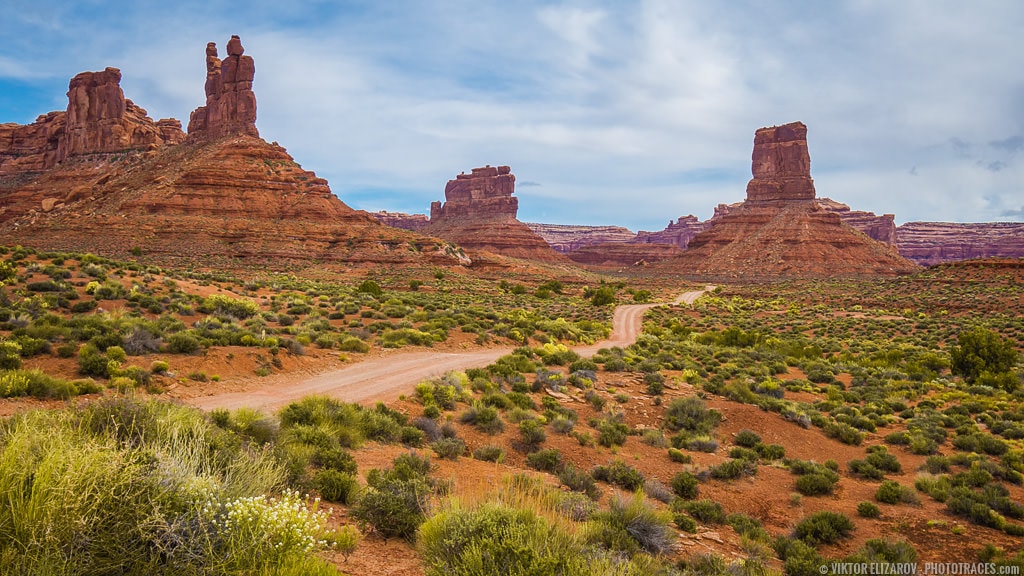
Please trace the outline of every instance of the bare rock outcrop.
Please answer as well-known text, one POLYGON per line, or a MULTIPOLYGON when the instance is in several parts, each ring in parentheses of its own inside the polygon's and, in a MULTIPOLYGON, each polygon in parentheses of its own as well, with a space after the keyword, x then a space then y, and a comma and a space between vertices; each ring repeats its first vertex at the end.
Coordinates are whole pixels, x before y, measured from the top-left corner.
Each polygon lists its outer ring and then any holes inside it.
POLYGON ((781 126, 759 129, 755 135, 752 163, 753 178, 748 185, 746 201, 737 206, 719 206, 709 228, 690 239, 688 250, 680 257, 659 264, 667 269, 705 278, 753 280, 774 278, 895 275, 914 272, 918 267, 898 255, 894 249, 843 223, 838 213, 824 209, 816 200, 806 142, 806 126, 797 122, 781 126))
POLYGON ((599 268, 616 268, 644 266, 683 255, 683 249, 672 244, 658 243, 612 242, 605 242, 581 247, 566 254, 572 261, 589 266, 599 268))
POLYGON ((999 257, 1006 258, 1024 258, 1024 223, 964 223, 908 222, 896 228, 895 239, 897 247, 901 255, 919 264, 926 266, 962 260, 999 257))
POLYGON ((515 177, 508 166, 473 168, 470 174, 463 173, 447 183, 445 190, 445 202, 432 202, 429 224, 422 232, 454 242, 469 250, 481 250, 512 257, 545 261, 560 261, 565 258, 556 252, 539 236, 523 223, 516 219, 518 199, 513 197, 515 177))
POLYGON ((666 228, 660 231, 653 232, 645 231, 639 231, 636 236, 634 242, 644 244, 668 244, 677 246, 684 249, 688 247, 690 240, 711 225, 711 220, 701 222, 695 215, 689 215, 678 218, 674 223, 670 221, 666 228))
POLYGON ((428 218, 425 214, 411 214, 395 212, 382 211, 369 213, 370 215, 386 226, 413 231, 420 231, 426 228, 430 222, 428 218))
POLYGON ((552 248, 561 253, 566 253, 593 245, 611 242, 630 242, 637 236, 627 228, 616 226, 592 226, 525 223, 531 230, 545 240, 552 248))
POLYGON ((5 124, 0 132, 0 244, 21 244, 48 250, 88 251, 121 258, 140 250, 151 259, 211 267, 252 266, 258 267, 342 263, 346 266, 422 263, 462 266, 471 262, 443 241, 383 226, 364 212, 353 210, 332 193, 327 181, 300 167, 281 145, 268 143, 254 135, 255 99, 251 94, 252 60, 241 55, 241 43, 233 37, 225 62, 216 61, 215 50, 210 55, 207 89, 208 105, 200 115, 203 128, 186 139, 177 120, 149 121, 144 111, 122 97, 117 69, 78 75, 71 82, 68 111, 48 114, 29 127, 5 124))
POLYGON ((191 113, 188 128, 189 138, 215 139, 230 135, 259 136, 256 126, 256 99, 252 87, 255 71, 254 59, 250 56, 246 56, 239 37, 235 35, 229 40, 227 48, 228 56, 223 61, 219 58, 215 42, 208 42, 206 50, 206 65, 207 73, 205 87, 206 105, 198 108, 191 113))
POLYGON ((126 98, 120 86, 121 72, 116 68, 109 67, 100 72, 82 72, 71 79, 67 93, 68 105, 65 111, 57 111, 39 116, 34 123, 27 125, 9 123, 0 125, 0 176, 20 175, 51 169, 67 159, 88 154, 105 154, 144 149, 148 147, 179 143, 186 138, 177 119, 165 119, 155 122, 149 118, 146 111, 126 98))

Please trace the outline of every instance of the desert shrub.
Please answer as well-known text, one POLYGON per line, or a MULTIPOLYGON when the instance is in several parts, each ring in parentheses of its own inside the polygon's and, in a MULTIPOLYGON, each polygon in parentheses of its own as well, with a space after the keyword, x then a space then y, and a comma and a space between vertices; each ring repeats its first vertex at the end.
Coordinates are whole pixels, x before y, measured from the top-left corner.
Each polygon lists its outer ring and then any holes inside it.
POLYGON ((504 428, 504 424, 501 420, 497 409, 479 402, 475 402, 472 406, 460 415, 459 422, 472 424, 485 433, 493 435, 501 432, 504 428))
POLYGON ((990 330, 983 328, 976 328, 958 334, 957 345, 950 347, 951 367, 953 374, 962 376, 966 380, 971 383, 984 373, 998 374, 1008 372, 1016 365, 1019 355, 1013 342, 990 330))
POLYGON ((588 566, 594 561, 586 558, 579 545, 569 534, 557 528, 531 510, 492 503, 486 503, 474 509, 454 507, 439 513, 425 523, 420 531, 419 546, 428 576, 467 576, 479 574, 543 574, 558 573, 586 575, 599 573, 588 566))
POLYGON ((826 435, 839 441, 845 444, 859 446, 863 440, 863 433, 852 426, 848 424, 840 422, 831 422, 824 427, 824 431, 826 435))
POLYGON ((391 469, 372 469, 367 476, 367 487, 350 511, 351 516, 361 523, 364 534, 368 528, 378 533, 384 538, 397 537, 411 539, 422 522, 426 519, 430 497, 436 490, 434 482, 428 477, 431 466, 429 458, 421 457, 412 452, 395 458, 391 469))
POLYGON ((620 460, 615 460, 607 465, 599 465, 594 467, 591 472, 591 476, 595 479, 619 486, 627 490, 633 491, 637 490, 643 486, 645 478, 641 472, 620 460))
POLYGON ((593 295, 591 297, 591 303, 595 306, 603 306, 613 304, 615 301, 615 292, 613 288, 609 286, 602 286, 594 291, 593 295))
POLYGON ((756 474, 757 466, 756 462, 752 462, 744 459, 730 459, 720 464, 710 467, 708 472, 711 478, 722 480, 731 480, 740 478, 744 476, 752 476, 756 474))
POLYGON ((430 444, 431 449, 440 457, 445 459, 456 460, 466 452, 466 445, 464 441, 455 437, 449 437, 447 438, 442 438, 430 444))
POLYGON ((560 415, 554 418, 551 422, 551 428, 556 432, 562 434, 569 434, 572 430, 575 424, 573 420, 564 416, 560 415))
POLYGON ((179 354, 191 354, 196 352, 202 347, 199 340, 193 335, 187 332, 176 332, 167 337, 167 347, 169 352, 179 354))
POLYGON ((761 458, 769 461, 781 459, 785 457, 785 447, 779 444, 767 444, 759 443, 753 447, 754 449, 761 458))
POLYGON ((670 517, 653 509, 647 502, 643 492, 638 490, 630 499, 617 496, 609 501, 608 509, 594 514, 587 526, 586 539, 609 550, 624 552, 630 554, 642 550, 652 554, 660 554, 667 551, 675 544, 676 536, 669 526, 670 517))
POLYGON ((734 443, 738 446, 749 448, 753 448, 762 442, 760 436, 751 430, 747 429, 743 429, 737 433, 734 439, 734 443))
POLYGON ((698 433, 707 433, 717 426, 721 419, 721 414, 717 411, 706 408, 705 404, 701 399, 694 396, 673 399, 666 410, 665 419, 665 425, 671 431, 685 430, 698 433))
POLYGON ((823 474, 815 473, 798 476, 796 483, 796 490, 801 494, 807 496, 812 496, 823 495, 832 493, 834 486, 836 482, 830 477, 823 474))
POLYGON ((649 497, 667 504, 672 502, 676 497, 671 489, 657 479, 653 478, 647 478, 644 483, 643 492, 649 497))
POLYGON ((843 514, 829 511, 823 511, 811 515, 800 521, 795 528, 794 537, 811 545, 824 544, 833 544, 848 536, 854 528, 853 522, 843 514))
POLYGON ((537 470, 554 473, 558 471, 563 464, 563 458, 561 452, 556 449, 552 448, 548 449, 539 450, 528 455, 526 461, 527 465, 537 470))
POLYGON ((697 531, 697 521, 685 514, 681 513, 673 513, 673 522, 679 529, 685 532, 693 533, 697 531))
POLYGON ((773 546, 778 556, 783 562, 784 573, 788 576, 811 576, 820 575, 820 567, 825 565, 826 561, 813 546, 799 539, 793 539, 780 537, 775 540, 773 546))
POLYGON ((691 456, 676 448, 669 448, 668 453, 670 460, 677 463, 686 464, 692 464, 692 458, 691 456))
POLYGON ((768 532, 764 529, 760 521, 750 516, 740 513, 731 513, 726 518, 726 523, 734 529, 737 533, 746 538, 753 540, 766 540, 769 536, 768 532))
POLYGON ((598 431, 598 444, 607 447, 620 446, 624 444, 630 431, 629 426, 622 421, 621 415, 612 415, 600 419, 595 426, 598 431))
POLYGON ((317 471, 313 479, 313 483, 325 501, 347 505, 351 503, 358 488, 358 483, 355 478, 350 474, 336 470, 328 469, 323 469, 317 471))
POLYGON ((566 464, 558 473, 558 477, 561 483, 572 491, 582 493, 590 498, 595 500, 600 497, 600 490, 597 486, 594 477, 590 474, 570 464, 566 464))
POLYGON ((904 503, 917 504, 918 500, 916 493, 911 489, 896 482, 891 480, 884 480, 876 492, 875 499, 880 502, 890 504, 904 503))
POLYGON ((368 294, 376 298, 382 297, 383 292, 380 286, 374 281, 369 279, 362 282, 357 288, 357 293, 363 293, 368 294))
POLYGON ((478 460, 499 463, 504 462, 505 452, 500 446, 488 445, 486 446, 481 446, 473 451, 473 458, 478 460))
POLYGON ((255 301, 243 298, 234 298, 221 294, 214 294, 203 300, 203 307, 212 312, 229 316, 242 320, 256 315, 259 311, 259 308, 255 301))
POLYGON ((534 449, 546 440, 546 434, 542 425, 537 419, 528 419, 520 422, 519 427, 521 442, 529 449, 534 449))
POLYGON ((868 501, 863 501, 857 504, 857 512, 859 516, 866 518, 878 518, 881 513, 879 507, 873 503, 868 501))
POLYGON ((894 542, 882 539, 869 539, 857 552, 843 559, 844 562, 863 564, 871 563, 892 565, 899 564, 915 564, 917 560, 917 554, 912 545, 905 541, 894 542))
POLYGON ((649 395, 661 395, 664 391, 664 384, 665 378, 660 372, 648 372, 644 374, 644 382, 646 386, 646 390, 649 395))
POLYGON ((699 481, 697 477, 688 472, 679 472, 672 477, 671 486, 674 494, 681 498, 689 500, 695 499, 699 492, 699 481))
POLYGON ((17 342, 5 339, 0 340, 0 369, 5 370, 12 370, 20 368, 22 363, 21 353, 22 349, 21 345, 17 342))
POLYGON ((411 425, 423 432, 426 440, 430 442, 436 441, 442 437, 441 429, 436 420, 423 416, 412 419, 411 425))
POLYGON ((685 511, 696 520, 705 524, 720 524, 724 523, 726 519, 726 515, 722 507, 719 503, 709 499, 702 499, 700 500, 685 501, 681 500, 677 501, 673 504, 673 508, 677 508, 685 511))

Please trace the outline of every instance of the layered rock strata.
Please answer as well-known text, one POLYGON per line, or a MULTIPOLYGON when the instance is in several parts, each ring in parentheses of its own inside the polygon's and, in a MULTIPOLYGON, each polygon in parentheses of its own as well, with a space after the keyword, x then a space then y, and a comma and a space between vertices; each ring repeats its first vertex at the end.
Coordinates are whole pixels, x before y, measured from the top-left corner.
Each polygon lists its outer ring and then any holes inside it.
POLYGON ((552 248, 561 253, 566 253, 592 245, 613 242, 631 242, 637 236, 632 232, 624 227, 612 226, 590 226, 525 223, 531 230, 545 240, 552 248))
POLYGON ((908 222, 895 229, 896 244, 901 255, 923 266, 969 259, 1001 257, 1006 258, 1024 258, 1024 223, 960 223, 908 222))
POLYGON ((675 245, 656 243, 645 244, 617 242, 606 242, 597 244, 587 245, 566 254, 572 261, 589 266, 603 268, 618 268, 644 266, 683 255, 683 250, 675 245))
POLYGON ((683 249, 687 248, 691 239, 708 228, 711 224, 711 220, 702 222, 695 215, 688 215, 679 218, 674 222, 670 222, 664 230, 653 232, 639 231, 633 241, 642 244, 670 244, 683 249))
POLYGON ((806 126, 798 122, 781 126, 759 129, 755 135, 752 159, 752 178, 747 188, 747 199, 740 205, 717 211, 711 226, 691 239, 688 250, 679 258, 665 261, 660 264, 677 272, 712 278, 747 280, 794 277, 861 276, 893 275, 913 272, 917 266, 899 256, 894 249, 844 224, 837 213, 825 210, 816 201, 806 140, 806 126))
POLYGON ((122 258, 140 250, 149 258, 211 266, 255 266, 332 263, 469 264, 446 242, 383 226, 363 212, 353 210, 332 193, 326 181, 301 168, 284 148, 255 137, 255 96, 251 93, 252 59, 241 54, 241 43, 232 37, 227 58, 218 69, 215 50, 208 49, 207 106, 193 116, 195 132, 185 139, 176 121, 140 122, 145 131, 132 123, 141 110, 122 98, 116 70, 74 78, 69 95, 69 112, 46 115, 47 122, 21 129, 4 126, 0 136, 11 134, 3 151, 28 151, 0 181, 0 244, 21 244, 49 250, 89 251, 122 258), (125 144, 147 146, 114 155, 95 154, 125 144), (26 145, 25 134, 50 147, 26 145), (14 170, 27 165, 39 170, 14 170))
POLYGON ((422 232, 454 242, 470 250, 481 250, 512 257, 548 261, 559 261, 564 259, 539 236, 523 223, 516 219, 518 199, 513 197, 515 177, 508 166, 474 168, 470 174, 463 173, 447 183, 445 189, 445 202, 432 202, 429 224, 422 232))
POLYGON ((255 71, 255 65, 252 57, 244 55, 244 49, 238 36, 232 36, 227 45, 228 57, 220 61, 215 43, 211 42, 206 45, 206 67, 207 73, 205 86, 206 104, 198 108, 191 113, 188 127, 189 137, 215 139, 230 135, 240 134, 258 137, 258 131, 255 125, 256 117, 256 99, 252 87, 255 71))
POLYGON ((412 214, 383 211, 377 211, 369 214, 383 224, 390 227, 414 231, 420 231, 426 228, 429 224, 429 220, 427 216, 423 214, 412 214))

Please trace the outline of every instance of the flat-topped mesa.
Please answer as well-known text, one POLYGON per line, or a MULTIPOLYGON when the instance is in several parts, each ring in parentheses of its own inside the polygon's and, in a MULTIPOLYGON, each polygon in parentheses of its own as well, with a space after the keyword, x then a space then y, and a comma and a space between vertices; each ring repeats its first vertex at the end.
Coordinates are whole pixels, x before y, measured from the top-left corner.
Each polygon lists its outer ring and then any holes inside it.
POLYGON ((783 125, 758 129, 755 134, 752 158, 752 177, 747 186, 745 199, 749 202, 807 201, 815 199, 815 189, 810 174, 810 160, 806 137, 808 128, 801 121, 783 125))
POLYGON ((206 62, 207 74, 205 86, 206 104, 194 110, 190 116, 188 132, 190 138, 216 139, 225 136, 239 134, 260 137, 255 125, 256 117, 256 99, 252 87, 255 70, 254 59, 250 56, 246 56, 239 37, 234 34, 228 43, 227 49, 228 55, 223 61, 219 59, 216 44, 210 41, 206 48, 206 62))
POLYGON ((508 166, 473 168, 470 174, 461 173, 454 179, 448 181, 445 190, 445 202, 431 202, 430 222, 435 223, 453 219, 498 220, 512 220, 516 217, 518 206, 518 199, 513 197, 515 178, 508 166))

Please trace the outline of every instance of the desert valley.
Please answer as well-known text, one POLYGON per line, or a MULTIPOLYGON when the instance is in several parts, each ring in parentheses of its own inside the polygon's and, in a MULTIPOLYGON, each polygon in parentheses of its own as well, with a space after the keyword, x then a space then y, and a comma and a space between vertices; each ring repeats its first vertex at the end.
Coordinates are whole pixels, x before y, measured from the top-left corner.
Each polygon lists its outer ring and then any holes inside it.
POLYGON ((663 231, 521 222, 514 165, 451 166, 452 177, 422 214, 355 210, 280 144, 263 140, 256 126, 255 61, 234 35, 221 53, 213 41, 205 48, 205 101, 187 120, 155 119, 123 93, 118 68, 77 74, 69 82, 67 107, 26 124, 0 123, 0 573, 36 575, 154 574, 627 575, 907 574, 938 566, 1020 575, 1024 549, 1024 223, 906 222, 864 211, 816 190, 808 144, 815 130, 799 121, 752 127, 751 175, 744 202, 718 204, 709 220, 674 215, 663 231))

